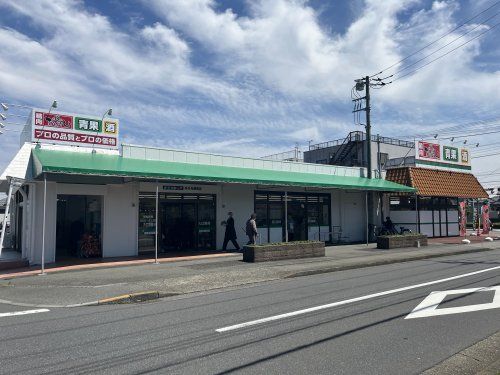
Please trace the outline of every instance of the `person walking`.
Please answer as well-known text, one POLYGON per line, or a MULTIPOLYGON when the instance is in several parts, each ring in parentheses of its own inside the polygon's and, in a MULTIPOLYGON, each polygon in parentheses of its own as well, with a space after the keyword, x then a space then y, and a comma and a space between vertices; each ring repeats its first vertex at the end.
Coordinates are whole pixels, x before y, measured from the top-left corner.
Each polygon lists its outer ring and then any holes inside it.
POLYGON ((235 224, 233 216, 233 212, 228 212, 228 218, 225 223, 225 233, 223 245, 223 251, 226 251, 227 245, 229 241, 231 241, 238 252, 240 249, 240 247, 236 240, 237 238, 235 227, 235 224))
POLYGON ((250 219, 247 221, 246 226, 246 233, 250 241, 246 244, 249 245, 253 245, 256 243, 256 239, 258 234, 256 222, 256 217, 257 217, 256 213, 252 213, 250 219))

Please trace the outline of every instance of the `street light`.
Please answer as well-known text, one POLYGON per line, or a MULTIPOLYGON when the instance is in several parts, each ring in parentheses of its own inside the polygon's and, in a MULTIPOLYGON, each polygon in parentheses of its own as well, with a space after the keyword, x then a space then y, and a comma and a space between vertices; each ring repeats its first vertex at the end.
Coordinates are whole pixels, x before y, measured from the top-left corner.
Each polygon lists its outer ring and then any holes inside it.
POLYGON ((3 114, 0 114, 0 118, 3 120, 6 120, 7 117, 3 114))
POLYGON ((15 107, 30 109, 32 109, 32 107, 23 105, 7 103, 0 103, 0 105, 4 111, 8 111, 8 110, 10 106, 15 107))
MULTIPOLYGON (((101 122, 101 126, 105 125, 104 124, 103 122, 105 117, 108 116, 112 116, 112 108, 110 108, 102 115, 101 122)), ((96 152, 95 147, 94 149, 95 143, 95 139, 94 137, 94 141, 92 145, 92 153, 95 154, 96 152)), ((98 129, 97 132, 99 131, 98 129)))
POLYGON ((51 113, 51 111, 54 107, 55 110, 57 107, 57 100, 54 100, 50 108, 49 107, 49 112, 47 113, 51 113))
POLYGON ((0 128, 4 128, 6 126, 2 123, 0 123, 0 128))

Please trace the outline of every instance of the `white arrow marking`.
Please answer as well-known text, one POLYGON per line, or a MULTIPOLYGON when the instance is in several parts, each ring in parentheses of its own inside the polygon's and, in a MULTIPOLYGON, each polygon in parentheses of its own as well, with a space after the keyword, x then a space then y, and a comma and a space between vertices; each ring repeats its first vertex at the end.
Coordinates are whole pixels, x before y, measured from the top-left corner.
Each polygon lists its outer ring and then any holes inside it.
POLYGON ((433 292, 420 303, 405 319, 424 318, 422 317, 436 316, 469 312, 487 310, 496 308, 500 308, 500 286, 494 286, 496 287, 473 288, 456 290, 438 291, 433 292), (467 294, 482 292, 487 292, 491 291, 495 292, 492 302, 472 305, 437 309, 439 305, 448 295, 467 294))

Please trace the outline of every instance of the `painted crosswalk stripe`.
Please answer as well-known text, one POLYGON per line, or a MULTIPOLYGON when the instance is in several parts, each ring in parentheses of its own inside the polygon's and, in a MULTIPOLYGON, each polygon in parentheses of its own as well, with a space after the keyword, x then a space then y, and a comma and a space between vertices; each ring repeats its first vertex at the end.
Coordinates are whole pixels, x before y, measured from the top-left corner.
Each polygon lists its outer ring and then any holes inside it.
POLYGON ((0 318, 4 317, 17 316, 32 314, 47 312, 51 311, 48 309, 35 309, 33 310, 29 310, 10 312, 4 313, 0 313, 0 318))

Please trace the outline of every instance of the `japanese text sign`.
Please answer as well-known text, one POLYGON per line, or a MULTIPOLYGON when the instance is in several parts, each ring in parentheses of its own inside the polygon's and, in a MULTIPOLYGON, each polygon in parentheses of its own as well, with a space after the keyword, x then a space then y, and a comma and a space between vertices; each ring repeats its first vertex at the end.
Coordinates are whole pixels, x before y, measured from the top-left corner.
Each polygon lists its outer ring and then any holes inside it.
POLYGON ((458 162, 459 160, 459 152, 458 148, 449 146, 443 146, 443 159, 446 161, 458 162))
POLYGON ((114 149, 118 149, 119 124, 117 119, 105 118, 104 119, 93 116, 83 116, 74 114, 62 113, 48 113, 41 110, 34 109, 32 113, 32 141, 67 145, 114 149))
POLYGON ((433 143, 424 141, 417 141, 415 145, 416 151, 416 158, 417 164, 424 166, 434 166, 454 168, 457 166, 463 169, 470 169, 470 157, 469 150, 465 148, 460 148, 450 145, 441 145, 437 143, 433 143))

